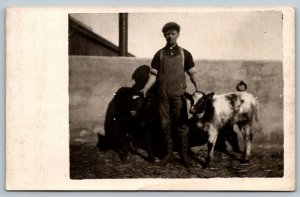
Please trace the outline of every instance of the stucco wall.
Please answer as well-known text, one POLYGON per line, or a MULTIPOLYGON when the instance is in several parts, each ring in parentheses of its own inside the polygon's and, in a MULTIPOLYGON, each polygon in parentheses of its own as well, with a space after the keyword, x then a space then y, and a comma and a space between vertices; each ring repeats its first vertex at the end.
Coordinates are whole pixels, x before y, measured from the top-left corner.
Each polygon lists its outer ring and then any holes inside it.
MULTIPOLYGON (((96 132, 104 132, 103 124, 107 107, 112 98, 114 93, 121 87, 129 87, 133 85, 132 75, 136 68, 142 65, 150 65, 151 60, 128 57, 96 57, 70 56, 69 60, 70 76, 69 82, 70 115, 69 117, 71 142, 78 142, 83 141, 96 142, 96 132)), ((259 118, 262 125, 262 133, 257 135, 269 137, 283 135, 283 90, 282 63, 275 61, 200 61, 195 61, 196 66, 201 73, 200 81, 202 90, 207 93, 213 91, 217 94, 228 92, 235 91, 236 84, 242 80, 246 82, 248 86, 248 91, 258 97, 259 103, 259 118)), ((192 93, 193 89, 189 80, 188 91, 192 93)))

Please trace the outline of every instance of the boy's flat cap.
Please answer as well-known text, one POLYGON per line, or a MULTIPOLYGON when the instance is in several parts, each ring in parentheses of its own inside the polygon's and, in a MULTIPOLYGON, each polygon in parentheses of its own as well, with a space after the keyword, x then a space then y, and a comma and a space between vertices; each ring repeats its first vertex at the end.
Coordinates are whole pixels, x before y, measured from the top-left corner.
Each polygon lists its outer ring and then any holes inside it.
POLYGON ((180 27, 177 23, 173 22, 168 22, 170 23, 167 23, 163 26, 162 31, 164 33, 168 30, 178 30, 176 31, 180 32, 180 27))

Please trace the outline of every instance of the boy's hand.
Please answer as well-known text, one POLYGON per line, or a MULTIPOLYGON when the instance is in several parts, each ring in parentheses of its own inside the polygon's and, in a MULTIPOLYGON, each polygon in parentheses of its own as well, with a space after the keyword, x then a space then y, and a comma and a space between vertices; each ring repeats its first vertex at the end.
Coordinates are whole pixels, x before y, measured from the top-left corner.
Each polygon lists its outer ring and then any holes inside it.
POLYGON ((142 94, 145 98, 147 95, 147 90, 143 88, 144 89, 142 89, 138 92, 142 93, 142 94))

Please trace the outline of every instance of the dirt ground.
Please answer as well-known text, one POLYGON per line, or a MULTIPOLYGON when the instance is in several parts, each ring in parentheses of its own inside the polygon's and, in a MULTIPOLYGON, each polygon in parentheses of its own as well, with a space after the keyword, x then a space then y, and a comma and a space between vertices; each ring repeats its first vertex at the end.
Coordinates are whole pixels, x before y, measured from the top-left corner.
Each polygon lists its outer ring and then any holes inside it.
POLYGON ((263 145, 257 145, 253 149, 252 157, 250 163, 244 164, 240 162, 241 156, 240 154, 235 154, 235 157, 227 155, 223 153, 215 152, 215 158, 208 167, 204 169, 202 164, 207 153, 206 146, 196 147, 192 149, 195 154, 192 162, 193 166, 190 171, 181 165, 178 154, 174 153, 175 159, 168 164, 163 166, 159 164, 159 158, 154 163, 150 163, 138 154, 129 153, 127 162, 121 162, 117 153, 111 150, 107 151, 99 151, 95 145, 91 144, 74 144, 70 146, 70 179, 90 179, 113 178, 203 178, 226 177, 282 177, 284 168, 283 159, 283 147, 275 144, 263 145))

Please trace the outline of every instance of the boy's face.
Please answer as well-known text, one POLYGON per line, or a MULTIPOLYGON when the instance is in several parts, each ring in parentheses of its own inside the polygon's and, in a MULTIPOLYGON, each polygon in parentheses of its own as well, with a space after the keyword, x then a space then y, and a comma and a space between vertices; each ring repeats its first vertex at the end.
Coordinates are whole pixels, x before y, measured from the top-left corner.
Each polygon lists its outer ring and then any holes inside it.
POLYGON ((167 30, 164 34, 164 36, 168 44, 171 45, 175 44, 177 41, 178 36, 179 38, 179 34, 177 30, 167 30))

